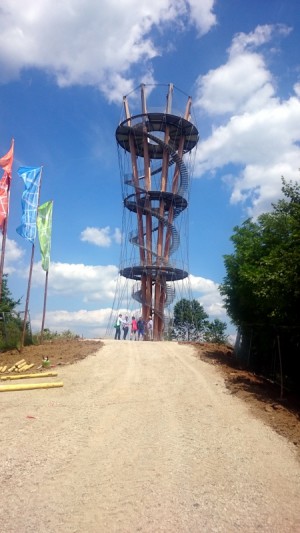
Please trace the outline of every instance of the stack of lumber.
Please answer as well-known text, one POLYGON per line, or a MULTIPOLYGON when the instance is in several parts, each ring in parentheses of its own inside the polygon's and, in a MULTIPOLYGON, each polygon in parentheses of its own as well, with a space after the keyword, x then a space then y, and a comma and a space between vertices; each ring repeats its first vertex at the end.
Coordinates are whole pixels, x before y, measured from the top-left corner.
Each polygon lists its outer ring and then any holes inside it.
POLYGON ((28 370, 34 367, 34 364, 29 364, 24 360, 26 359, 20 359, 22 360, 18 361, 13 365, 9 368, 7 368, 7 365, 0 367, 0 371, 1 373, 8 372, 23 372, 28 370))

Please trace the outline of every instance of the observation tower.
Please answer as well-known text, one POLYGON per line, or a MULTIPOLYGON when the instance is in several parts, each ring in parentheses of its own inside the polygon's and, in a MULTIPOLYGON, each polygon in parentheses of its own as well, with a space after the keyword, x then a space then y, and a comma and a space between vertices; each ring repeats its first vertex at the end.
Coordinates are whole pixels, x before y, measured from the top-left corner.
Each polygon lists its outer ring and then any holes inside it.
MULTIPOLYGON (((167 90, 166 99, 161 111, 153 111, 147 106, 146 85, 139 86, 141 107, 138 113, 131 114, 127 95, 123 99, 123 117, 115 132, 118 146, 124 209, 125 213, 135 220, 136 229, 130 232, 125 229, 124 238, 131 249, 130 257, 123 258, 119 273, 121 277, 131 280, 131 296, 141 309, 141 315, 146 322, 152 315, 153 323, 153 340, 162 340, 165 327, 165 308, 171 304, 174 299, 176 282, 188 278, 188 272, 176 259, 181 246, 180 241, 179 222, 183 213, 188 207, 189 173, 184 157, 195 148, 198 141, 198 130, 191 121, 191 98, 185 96, 185 108, 181 115, 172 111, 172 104, 174 89, 172 84, 165 86, 167 90)), ((132 105, 137 106, 136 94, 132 105)))

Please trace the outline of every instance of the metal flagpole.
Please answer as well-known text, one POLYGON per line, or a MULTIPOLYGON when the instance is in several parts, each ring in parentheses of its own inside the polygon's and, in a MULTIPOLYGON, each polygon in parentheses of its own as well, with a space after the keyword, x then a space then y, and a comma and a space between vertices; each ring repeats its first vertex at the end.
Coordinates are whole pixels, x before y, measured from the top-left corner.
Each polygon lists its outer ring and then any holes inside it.
POLYGON ((42 321, 40 339, 42 343, 43 340, 43 336, 45 320, 46 310, 47 293, 48 285, 48 273, 49 271, 47 269, 45 279, 44 299, 43 310, 43 314, 42 321))
POLYGON ((34 254, 35 246, 33 243, 32 245, 31 260, 30 264, 29 275, 26 300, 24 318, 21 340, 20 352, 22 351, 24 344, 26 330, 27 318, 29 305, 30 291, 33 266, 34 254))

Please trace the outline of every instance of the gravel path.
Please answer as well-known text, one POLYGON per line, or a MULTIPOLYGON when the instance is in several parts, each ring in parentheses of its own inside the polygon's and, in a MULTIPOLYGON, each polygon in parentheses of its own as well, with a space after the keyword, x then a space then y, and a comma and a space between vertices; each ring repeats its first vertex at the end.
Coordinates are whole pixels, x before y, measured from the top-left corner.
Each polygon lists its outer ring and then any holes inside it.
POLYGON ((79 363, 59 370, 59 376, 48 380, 64 380, 64 388, 57 389, 2 393, 0 397, 1 406, 0 521, 1 533, 62 533, 205 532, 300 532, 300 465, 291 444, 249 413, 246 404, 229 394, 216 368, 194 357, 192 347, 167 342, 157 343, 106 340, 103 349, 79 363))

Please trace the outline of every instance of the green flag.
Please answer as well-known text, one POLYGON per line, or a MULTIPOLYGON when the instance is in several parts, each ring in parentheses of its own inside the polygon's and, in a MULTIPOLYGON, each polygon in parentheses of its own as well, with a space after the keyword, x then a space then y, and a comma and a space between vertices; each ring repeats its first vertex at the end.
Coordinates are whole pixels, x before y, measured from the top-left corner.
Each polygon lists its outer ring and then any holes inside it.
POLYGON ((49 271, 50 261, 51 240, 52 224, 52 219, 53 201, 48 201, 38 207, 37 223, 38 235, 41 253, 42 261, 42 267, 45 271, 49 271))

